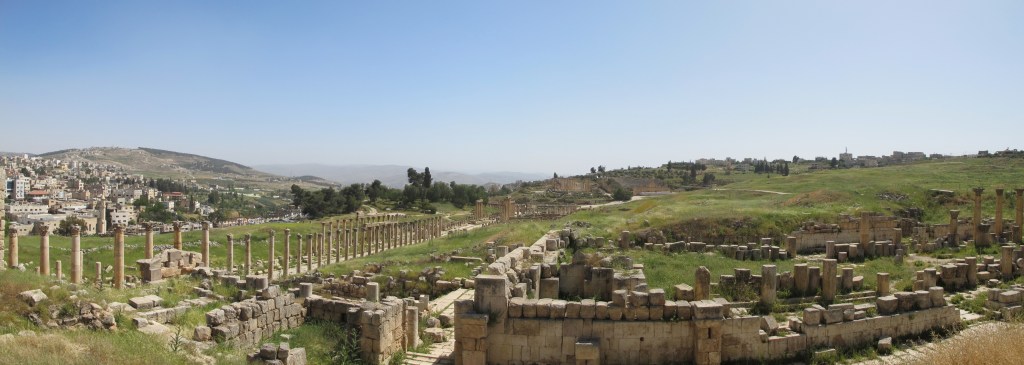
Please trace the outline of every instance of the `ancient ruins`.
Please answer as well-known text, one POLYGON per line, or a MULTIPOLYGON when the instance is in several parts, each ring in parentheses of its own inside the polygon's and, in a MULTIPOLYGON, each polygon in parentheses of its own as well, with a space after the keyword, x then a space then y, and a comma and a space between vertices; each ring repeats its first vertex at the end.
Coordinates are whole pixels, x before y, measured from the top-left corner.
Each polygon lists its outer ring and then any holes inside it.
MULTIPOLYGON (((964 219, 953 209, 948 224, 930 224, 878 214, 842 215, 835 224, 806 223, 788 236, 743 243, 664 242, 664 235, 637 236, 625 230, 614 237, 580 237, 573 228, 553 230, 530 245, 487 243, 487 258, 444 256, 438 259, 475 265, 472 277, 447 279, 441 267, 386 276, 379 265, 340 276, 323 277, 315 271, 321 266, 428 241, 467 228, 440 216, 412 219, 394 213, 320 222, 320 232, 304 235, 268 230, 267 253, 252 252, 252 237, 226 236, 227 254, 224 267, 211 267, 211 224, 203 223, 198 253, 182 249, 180 224, 175 224, 173 247, 154 252, 152 225, 146 225, 144 258, 136 261, 140 277, 125 276, 123 225, 113 224, 114 260, 110 285, 116 289, 152 283, 183 275, 197 276, 240 291, 230 304, 206 312, 206 323, 193 329, 191 340, 253 347, 264 343, 249 361, 268 363, 305 363, 305 352, 284 344, 264 344, 274 333, 299 326, 312 318, 356 329, 361 358, 368 363, 384 364, 422 343, 421 334, 439 342, 454 340, 453 360, 457 364, 569 363, 586 364, 678 363, 717 364, 725 362, 786 360, 817 351, 891 345, 892 340, 953 328, 961 322, 960 312, 947 300, 950 294, 985 286, 994 288, 1024 274, 1024 251, 1020 245, 1022 204, 1016 204, 1016 220, 1003 220, 1001 198, 993 221, 980 219, 980 204, 975 204, 974 217, 964 219), (695 282, 677 283, 669 289, 649 287, 643 264, 634 263, 629 253, 639 250, 662 255, 713 255, 760 266, 759 270, 741 267, 714 276, 705 266, 677 268, 694 273, 695 282), (890 260, 900 265, 908 254, 946 248, 962 249, 969 245, 1000 245, 998 256, 967 257, 932 266, 920 266, 908 288, 891 287, 889 272, 873 273, 870 287, 851 265, 868 260, 890 260), (431 298, 462 290, 472 298, 454 300, 448 322, 455 330, 448 335, 436 327, 420 328, 422 317, 433 317, 431 298), (234 258, 235 244, 244 245, 244 257, 234 258), (779 270, 784 262, 793 270, 779 270), (390 294, 405 293, 404 299, 390 294)), ((170 323, 191 308, 208 304, 217 295, 209 287, 196 287, 198 298, 164 309, 157 294, 134 298, 127 304, 108 309, 92 303, 77 314, 59 319, 59 327, 113 328, 112 311, 129 311, 138 329, 170 323)), ((555 217, 571 213, 573 207, 520 205, 507 198, 499 202, 496 217, 485 215, 483 203, 478 201, 473 213, 478 225, 525 216, 555 217)), ((989 289, 986 307, 1003 318, 1024 314, 1024 288, 989 289)), ((39 226, 39 275, 65 280, 60 260, 51 268, 48 229, 39 226)), ((84 283, 80 230, 72 229, 69 283, 84 283)), ((17 267, 19 236, 10 234, 7 239, 7 265, 17 267)), ((22 293, 21 299, 32 306, 46 298, 39 290, 22 293)), ((974 189, 977 202, 984 190, 974 189)))

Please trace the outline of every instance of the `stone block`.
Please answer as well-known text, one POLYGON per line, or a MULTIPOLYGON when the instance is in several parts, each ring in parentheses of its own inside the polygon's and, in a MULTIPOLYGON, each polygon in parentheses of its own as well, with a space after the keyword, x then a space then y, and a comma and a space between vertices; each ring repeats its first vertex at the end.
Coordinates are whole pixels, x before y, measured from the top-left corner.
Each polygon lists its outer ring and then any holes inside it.
POLYGON ((580 304, 580 309, 579 318, 586 319, 594 319, 596 315, 597 302, 592 299, 583 299, 580 304))
POLYGON ((656 288, 658 289, 651 289, 648 294, 648 303, 653 306, 665 306, 666 298, 664 289, 656 288))
POLYGON ((899 310, 899 301, 896 296, 892 295, 880 297, 876 298, 876 304, 877 312, 881 315, 891 315, 897 313, 899 310))
POLYGON ((578 302, 567 302, 565 305, 565 318, 575 319, 576 318, 580 318, 581 315, 582 303, 578 302))
POLYGON ((674 295, 674 299, 678 301, 679 300, 683 300, 690 301, 694 300, 694 289, 690 286, 686 284, 679 284, 674 286, 675 291, 674 295))
POLYGON ((195 341, 210 341, 212 338, 212 331, 210 327, 204 326, 198 326, 194 328, 193 339, 195 341))
POLYGON ((712 319, 719 319, 724 318, 724 314, 725 308, 720 303, 710 300, 700 300, 702 301, 691 302, 691 306, 693 310, 693 319, 699 320, 712 319))
POLYGON ((823 311, 818 308, 813 307, 809 307, 804 309, 803 316, 803 321, 805 325, 818 325, 823 323, 822 318, 823 314, 822 313, 823 311))
POLYGON ((45 300, 48 299, 47 295, 39 289, 35 289, 22 292, 18 295, 18 298, 26 303, 30 306, 33 307, 45 300))
POLYGON ((428 328, 424 330, 424 337, 434 343, 441 343, 446 341, 445 337, 444 330, 440 328, 428 328))
POLYGON ((890 337, 884 337, 878 341, 876 349, 879 354, 887 354, 892 352, 893 347, 892 338, 890 337))
POLYGON ((684 300, 679 300, 681 301, 676 301, 676 307, 677 311, 676 315, 679 319, 684 320, 691 320, 693 317, 693 308, 690 303, 684 300))
POLYGON ((559 294, 559 277, 551 277, 549 278, 541 279, 540 281, 539 298, 557 299, 559 294))

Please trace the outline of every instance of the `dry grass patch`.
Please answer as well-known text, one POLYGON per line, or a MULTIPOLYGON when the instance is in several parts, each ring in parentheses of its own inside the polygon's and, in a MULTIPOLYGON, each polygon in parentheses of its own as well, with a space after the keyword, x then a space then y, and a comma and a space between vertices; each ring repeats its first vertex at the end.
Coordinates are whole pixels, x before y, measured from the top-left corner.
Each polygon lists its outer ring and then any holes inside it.
POLYGON ((174 353, 167 349, 162 340, 133 330, 124 330, 116 332, 99 332, 80 330, 54 333, 47 333, 31 336, 16 336, 0 339, 0 358, 4 359, 4 363, 29 365, 34 364, 90 364, 186 364, 190 362, 182 355, 174 353))
POLYGON ((833 203, 845 199, 847 196, 838 192, 825 190, 816 190, 808 193, 800 193, 788 199, 782 203, 782 206, 789 207, 797 206, 800 207, 809 207, 821 204, 833 203))
POLYGON ((937 344, 932 352, 928 352, 918 363, 923 364, 946 364, 969 365, 996 364, 1011 364, 1020 363, 1024 356, 1024 348, 1019 345, 1024 342, 1024 323, 1018 322, 1011 323, 991 322, 969 328, 954 336, 937 344))

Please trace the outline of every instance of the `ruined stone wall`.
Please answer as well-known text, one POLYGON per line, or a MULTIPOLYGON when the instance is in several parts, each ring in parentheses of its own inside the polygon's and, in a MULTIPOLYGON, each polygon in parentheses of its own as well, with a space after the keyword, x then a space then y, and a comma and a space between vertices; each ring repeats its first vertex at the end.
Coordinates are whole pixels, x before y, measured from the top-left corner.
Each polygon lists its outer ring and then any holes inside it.
POLYGON ((201 326, 195 330, 197 339, 203 338, 202 332, 210 334, 215 341, 233 343, 244 346, 255 346, 278 331, 298 327, 304 323, 306 309, 300 304, 296 302, 293 293, 282 293, 277 285, 272 285, 263 290, 258 297, 236 302, 210 311, 206 313, 207 326, 201 326))
MULTIPOLYGON (((680 285, 671 301, 663 290, 638 286, 628 290, 613 290, 610 301, 587 299, 576 301, 558 299, 566 287, 561 281, 571 278, 569 288, 585 291, 588 284, 586 269, 594 270, 576 256, 571 263, 545 273, 538 259, 547 251, 560 249, 561 243, 547 238, 527 247, 517 248, 488 266, 485 274, 477 275, 474 299, 455 302, 456 363, 466 364, 541 363, 563 364, 676 363, 714 364, 733 361, 786 360, 815 349, 829 347, 844 349, 868 345, 881 338, 916 335, 960 322, 957 310, 942 300, 943 288, 933 286, 941 278, 934 271, 922 273, 923 280, 915 285, 928 286, 927 290, 889 294, 887 284, 874 304, 834 304, 826 308, 814 305, 805 312, 805 320, 792 319, 789 326, 794 332, 777 337, 773 318, 744 315, 729 308, 738 305, 721 299, 707 300, 707 287, 699 297, 688 285, 680 285), (527 299, 522 287, 535 279, 540 279, 540 299, 527 299), (867 317, 874 307, 881 316, 867 317)), ((829 298, 836 298, 836 289, 854 290, 863 279, 846 267, 840 276, 834 260, 829 259, 825 268, 811 268, 802 263, 796 276, 788 272, 777 274, 773 265, 765 265, 760 276, 738 268, 735 275, 724 275, 726 284, 760 286, 761 301, 774 302, 777 289, 823 287, 829 298), (769 277, 774 285, 760 285, 769 277)))
POLYGON ((159 254, 151 259, 140 259, 136 261, 139 268, 141 277, 143 282, 151 282, 173 277, 189 273, 202 264, 202 254, 195 252, 186 251, 175 249, 170 249, 159 252, 159 254))
POLYGON ((378 303, 335 298, 328 299, 317 296, 311 296, 306 303, 309 318, 329 321, 343 324, 351 328, 358 329, 361 354, 364 361, 371 364, 388 364, 394 355, 405 351, 410 337, 419 335, 406 329, 412 329, 410 321, 418 323, 418 318, 406 315, 406 308, 418 308, 418 303, 409 298, 405 300, 389 297, 378 303))
POLYGON ((817 348, 853 348, 869 345, 881 338, 917 335, 959 323, 957 308, 945 304, 935 307, 915 304, 916 297, 883 297, 878 301, 900 305, 891 314, 867 318, 861 310, 856 317, 853 304, 838 304, 820 310, 810 309, 820 319, 814 324, 792 323, 799 330, 783 336, 771 336, 763 330, 765 319, 757 316, 729 317, 727 306, 718 301, 665 301, 661 298, 644 303, 631 299, 626 303, 510 298, 502 308, 502 278, 495 276, 478 277, 477 301, 456 302, 456 355, 462 364, 495 363, 549 363, 554 364, 589 363, 631 364, 636 363, 663 364, 685 362, 712 364, 735 361, 785 360, 817 348))
MULTIPOLYGON (((795 231, 790 235, 797 238, 797 252, 804 253, 823 250, 827 242, 831 241, 841 243, 860 242, 860 232, 856 229, 851 230, 845 230, 838 232, 819 232, 795 231)), ((869 235, 871 241, 896 241, 898 236, 894 227, 883 228, 871 227, 869 235)))

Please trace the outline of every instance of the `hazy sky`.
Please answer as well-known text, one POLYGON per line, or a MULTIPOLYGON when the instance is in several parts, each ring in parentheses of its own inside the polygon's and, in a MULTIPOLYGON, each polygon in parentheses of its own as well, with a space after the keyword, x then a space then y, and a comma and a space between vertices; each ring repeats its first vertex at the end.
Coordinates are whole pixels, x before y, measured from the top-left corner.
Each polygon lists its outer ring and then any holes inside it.
POLYGON ((893 150, 969 154, 981 149, 1020 148, 1024 125, 1024 1, 589 1, 0 1, 0 151, 41 152, 67 148, 96 146, 151 147, 199 154, 245 163, 399 164, 465 171, 583 172, 593 166, 649 165, 707 157, 792 157, 835 156, 847 146, 853 154, 889 154, 893 150))

